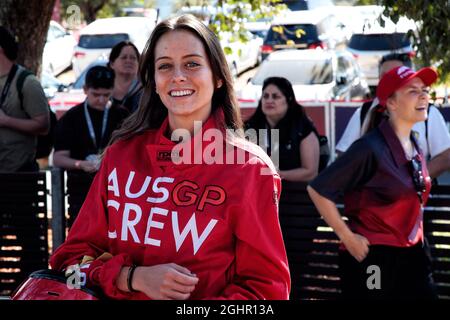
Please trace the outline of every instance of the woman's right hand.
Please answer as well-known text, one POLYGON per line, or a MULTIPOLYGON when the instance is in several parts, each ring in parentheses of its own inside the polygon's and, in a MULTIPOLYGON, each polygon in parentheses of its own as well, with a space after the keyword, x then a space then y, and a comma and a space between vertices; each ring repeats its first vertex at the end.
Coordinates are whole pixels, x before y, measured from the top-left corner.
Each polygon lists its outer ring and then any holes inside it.
POLYGON ((199 280, 191 271, 174 263, 151 266, 141 266, 137 267, 134 273, 132 281, 132 286, 134 289, 142 292, 152 299, 159 300, 185 300, 189 298, 199 280))
POLYGON ((369 252, 369 248, 370 244, 367 238, 359 234, 353 233, 352 232, 349 236, 343 239, 342 240, 346 248, 349 252, 358 262, 362 262, 367 256, 369 252))

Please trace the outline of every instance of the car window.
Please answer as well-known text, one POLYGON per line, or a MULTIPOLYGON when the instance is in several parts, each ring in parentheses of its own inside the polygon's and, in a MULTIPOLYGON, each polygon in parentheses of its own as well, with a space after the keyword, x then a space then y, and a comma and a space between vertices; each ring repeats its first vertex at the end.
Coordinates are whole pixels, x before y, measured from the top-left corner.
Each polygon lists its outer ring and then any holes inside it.
POLYGON ((303 85, 322 84, 331 83, 333 80, 333 74, 332 59, 327 59, 325 60, 296 60, 268 61, 263 63, 255 76, 252 80, 252 83, 256 85, 262 85, 265 79, 272 76, 284 77, 291 81, 292 84, 297 85, 303 85))
POLYGON ((256 36, 261 38, 265 38, 268 32, 267 30, 250 30, 250 32, 256 36))
POLYGON ((90 49, 105 48, 111 48, 118 43, 126 40, 130 40, 128 34, 99 34, 95 35, 81 35, 80 37, 78 46, 84 48, 90 49))
POLYGON ((288 8, 289 10, 293 11, 308 10, 308 5, 306 0, 297 1, 295 0, 282 0, 278 2, 275 3, 278 4, 285 4, 288 8))
POLYGON ((411 45, 406 33, 394 33, 390 34, 354 34, 351 38, 348 47, 358 50, 367 51, 392 50, 403 48, 411 45))
POLYGON ((289 42, 294 42, 295 44, 304 43, 310 43, 318 41, 318 36, 317 29, 315 25, 307 24, 293 24, 291 25, 272 25, 268 32, 266 39, 266 43, 273 43, 286 44, 289 42))

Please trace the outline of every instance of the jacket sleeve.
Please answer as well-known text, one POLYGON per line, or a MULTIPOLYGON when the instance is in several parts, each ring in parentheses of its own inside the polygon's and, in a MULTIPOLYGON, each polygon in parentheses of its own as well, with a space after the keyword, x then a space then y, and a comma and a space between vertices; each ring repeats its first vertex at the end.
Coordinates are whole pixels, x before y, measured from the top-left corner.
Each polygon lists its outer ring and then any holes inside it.
POLYGON ((231 282, 218 297, 207 297, 207 299, 226 299, 235 300, 258 299, 285 300, 289 298, 290 288, 290 277, 287 257, 278 216, 278 204, 281 186, 281 182, 278 174, 266 175, 260 175, 261 165, 253 165, 243 169, 253 173, 248 177, 245 189, 245 193, 239 206, 233 210, 232 225, 236 239, 236 256, 234 266, 234 276, 231 282))
POLYGON ((86 287, 100 287, 106 296, 115 299, 125 299, 130 297, 130 293, 124 292, 118 289, 115 282, 122 267, 132 264, 131 257, 127 254, 121 254, 114 256, 109 255, 108 230, 108 221, 106 205, 107 197, 107 182, 108 178, 107 174, 108 152, 104 158, 100 170, 96 175, 85 201, 69 233, 67 240, 55 251, 50 260, 50 264, 53 269, 64 271, 70 266, 78 265, 82 264, 80 269, 82 278, 86 278, 86 287))

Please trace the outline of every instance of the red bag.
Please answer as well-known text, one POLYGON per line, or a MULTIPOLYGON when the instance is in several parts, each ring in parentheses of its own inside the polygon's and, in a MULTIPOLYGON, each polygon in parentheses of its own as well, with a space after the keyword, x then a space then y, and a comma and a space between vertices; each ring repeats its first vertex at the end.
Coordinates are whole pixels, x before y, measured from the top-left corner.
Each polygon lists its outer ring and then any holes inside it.
POLYGON ((12 295, 11 300, 100 300, 100 295, 92 290, 86 288, 74 289, 69 288, 67 284, 67 280, 63 273, 53 270, 39 270, 31 274, 28 279, 23 282, 15 291, 12 295))

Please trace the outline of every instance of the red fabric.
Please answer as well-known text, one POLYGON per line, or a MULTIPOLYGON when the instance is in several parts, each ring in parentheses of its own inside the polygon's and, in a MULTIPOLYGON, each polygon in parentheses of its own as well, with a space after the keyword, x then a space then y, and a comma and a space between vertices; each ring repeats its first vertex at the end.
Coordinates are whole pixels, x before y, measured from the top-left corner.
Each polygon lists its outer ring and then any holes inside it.
POLYGON ((424 240, 423 229, 423 208, 426 204, 431 188, 431 179, 428 172, 426 160, 423 156, 416 140, 413 139, 421 164, 426 191, 422 195, 422 205, 419 199, 412 181, 409 162, 406 158, 401 144, 388 121, 384 121, 380 124, 379 128, 393 156, 394 161, 390 166, 388 159, 378 170, 380 176, 370 181, 366 187, 344 197, 345 211, 349 216, 353 215, 353 219, 349 221, 350 228, 355 232, 361 234, 367 238, 371 245, 388 245, 398 247, 411 247, 424 240), (395 191, 391 190, 392 199, 382 191, 389 180, 389 187, 394 188, 398 191, 404 191, 401 195, 394 195, 395 191), (400 167, 408 167, 403 171, 400 167), (391 178, 392 174, 397 178, 391 178), (402 171, 407 173, 402 175, 402 171))
POLYGON ((395 68, 384 74, 384 75, 380 80, 378 85, 376 94, 379 100, 379 103, 382 107, 382 112, 386 107, 386 102, 389 97, 396 91, 407 84, 411 80, 417 77, 421 79, 427 87, 436 81, 438 74, 434 69, 429 67, 423 68, 416 72, 404 66, 400 66, 395 68))
POLYGON ((11 299, 12 300, 98 300, 98 298, 84 291, 75 289, 69 289, 66 284, 66 283, 44 278, 29 278, 21 286, 11 299))
MULTIPOLYGON (((126 293, 116 289, 115 282, 122 266, 133 264, 144 266, 149 266, 173 262, 187 268, 199 277, 199 282, 190 299, 287 299, 290 291, 290 278, 286 254, 278 218, 278 202, 280 191, 280 179, 270 161, 262 150, 244 141, 234 140, 231 150, 235 151, 243 146, 251 146, 251 151, 245 152, 245 162, 241 164, 175 164, 165 158, 176 144, 164 137, 168 124, 166 120, 159 130, 150 130, 129 140, 119 142, 108 149, 85 202, 70 232, 67 240, 51 258, 51 267, 61 270, 72 264, 79 263, 84 255, 96 257, 107 251, 114 256, 108 262, 93 261, 86 272, 89 285, 100 285, 107 296, 117 299, 149 299, 142 293, 126 293), (262 175, 260 170, 266 170, 270 174, 262 175)), ((216 118, 212 117, 203 125, 203 130, 217 127, 216 118)), ((212 142, 204 142, 200 150, 207 153, 212 142)))

